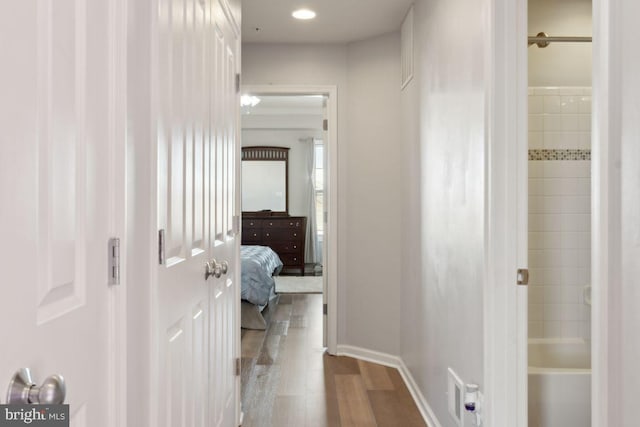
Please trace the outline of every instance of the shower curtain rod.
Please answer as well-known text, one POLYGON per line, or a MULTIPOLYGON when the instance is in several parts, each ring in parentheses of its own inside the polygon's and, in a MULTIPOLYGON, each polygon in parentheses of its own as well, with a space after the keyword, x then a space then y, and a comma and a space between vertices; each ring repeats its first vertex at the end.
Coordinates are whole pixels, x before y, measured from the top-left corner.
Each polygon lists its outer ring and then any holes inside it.
POLYGON ((592 37, 570 36, 548 36, 546 33, 542 32, 534 36, 528 36, 528 45, 530 46, 534 44, 541 48, 547 47, 551 42, 592 42, 592 37))

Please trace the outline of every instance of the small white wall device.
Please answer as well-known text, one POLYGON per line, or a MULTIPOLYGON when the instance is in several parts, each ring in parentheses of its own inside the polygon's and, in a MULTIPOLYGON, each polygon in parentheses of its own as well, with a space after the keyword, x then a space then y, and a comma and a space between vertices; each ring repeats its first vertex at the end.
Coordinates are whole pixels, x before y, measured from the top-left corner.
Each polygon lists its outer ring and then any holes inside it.
POLYGON ((477 408, 478 398, 478 392, 479 386, 475 384, 466 384, 465 386, 464 405, 465 409, 470 412, 475 412, 477 408))
POLYGON ((464 402, 464 406, 466 411, 475 415, 475 425, 479 427, 482 426, 482 409, 483 397, 479 390, 479 386, 476 384, 466 384, 465 387, 464 402))

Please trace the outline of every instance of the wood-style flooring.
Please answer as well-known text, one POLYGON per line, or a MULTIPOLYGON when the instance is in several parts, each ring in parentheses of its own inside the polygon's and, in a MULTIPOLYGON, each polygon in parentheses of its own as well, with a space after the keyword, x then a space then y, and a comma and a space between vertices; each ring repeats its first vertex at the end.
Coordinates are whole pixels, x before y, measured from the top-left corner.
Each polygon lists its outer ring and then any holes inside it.
POLYGON ((326 354, 322 345, 322 295, 312 294, 290 294, 281 296, 278 304, 267 315, 271 319, 266 331, 242 330, 242 409, 244 413, 243 427, 366 427, 370 426, 391 427, 401 427, 426 426, 410 394, 397 370, 347 357, 336 357, 326 354))

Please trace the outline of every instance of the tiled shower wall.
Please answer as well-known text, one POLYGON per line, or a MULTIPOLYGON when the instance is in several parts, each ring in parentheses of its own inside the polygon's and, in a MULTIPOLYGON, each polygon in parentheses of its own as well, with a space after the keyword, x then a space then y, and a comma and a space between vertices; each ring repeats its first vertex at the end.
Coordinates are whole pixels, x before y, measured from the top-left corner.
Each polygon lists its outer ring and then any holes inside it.
POLYGON ((590 282, 590 233, 591 119, 591 88, 575 87, 548 88, 543 87, 529 88, 529 264, 530 274, 529 297, 529 336, 533 338, 540 337, 573 337, 590 338, 590 307, 584 303, 584 289, 590 282))

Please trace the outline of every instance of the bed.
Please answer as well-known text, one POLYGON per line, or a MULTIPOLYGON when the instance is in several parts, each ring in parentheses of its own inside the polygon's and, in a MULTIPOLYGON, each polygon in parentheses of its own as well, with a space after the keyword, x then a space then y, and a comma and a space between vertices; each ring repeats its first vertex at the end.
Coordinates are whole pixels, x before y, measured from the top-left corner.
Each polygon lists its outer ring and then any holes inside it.
POLYGON ((266 329, 266 321, 262 315, 263 309, 276 298, 274 275, 280 274, 283 264, 278 255, 270 248, 265 246, 241 245, 241 327, 248 329, 266 329))

